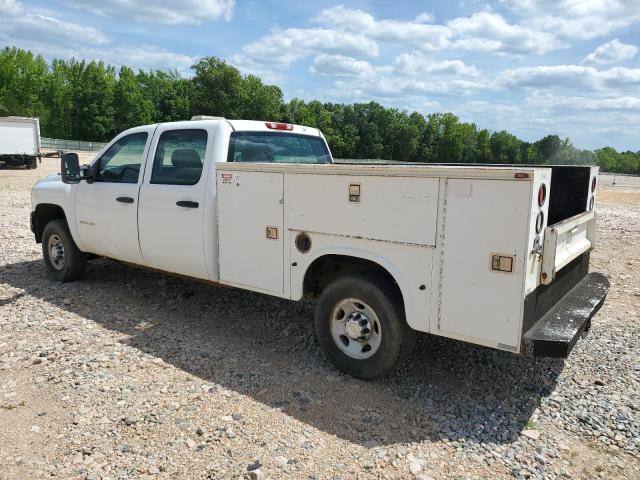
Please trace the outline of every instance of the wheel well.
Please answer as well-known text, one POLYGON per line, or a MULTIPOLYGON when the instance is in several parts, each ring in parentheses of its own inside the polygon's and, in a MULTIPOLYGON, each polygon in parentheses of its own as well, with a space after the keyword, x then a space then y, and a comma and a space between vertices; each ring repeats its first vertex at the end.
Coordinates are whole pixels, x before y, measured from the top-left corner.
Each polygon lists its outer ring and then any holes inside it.
POLYGON ((362 274, 374 276, 385 281, 392 288, 400 301, 403 301, 402 293, 397 283, 392 275, 386 269, 376 262, 358 257, 331 254, 320 257, 313 262, 306 271, 303 286, 303 294, 308 296, 317 297, 327 285, 339 277, 349 274, 362 274))
POLYGON ((64 219, 66 222, 66 216, 62 207, 54 204, 41 204, 36 207, 35 214, 36 222, 34 226, 34 233, 36 238, 36 242, 39 243, 42 241, 42 235, 46 224, 55 219, 64 219))

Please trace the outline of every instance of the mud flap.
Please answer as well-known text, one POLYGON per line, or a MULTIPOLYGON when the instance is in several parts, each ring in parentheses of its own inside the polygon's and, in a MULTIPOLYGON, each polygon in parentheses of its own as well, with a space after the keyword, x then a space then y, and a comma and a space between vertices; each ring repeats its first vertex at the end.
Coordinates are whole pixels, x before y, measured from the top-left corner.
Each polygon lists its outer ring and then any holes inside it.
POLYGON ((523 354, 538 357, 566 358, 576 343, 581 334, 589 328, 591 320, 603 304, 609 288, 609 282, 602 273, 593 272, 588 274, 583 278, 523 335, 523 354))

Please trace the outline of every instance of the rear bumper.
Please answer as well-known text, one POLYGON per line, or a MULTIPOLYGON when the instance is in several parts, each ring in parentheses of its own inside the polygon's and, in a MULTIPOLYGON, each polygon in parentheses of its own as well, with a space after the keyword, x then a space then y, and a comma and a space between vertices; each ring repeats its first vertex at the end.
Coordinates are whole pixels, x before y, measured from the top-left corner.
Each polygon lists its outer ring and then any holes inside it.
MULTIPOLYGON (((602 273, 593 272, 585 275, 556 303, 529 328, 523 336, 523 345, 522 352, 526 355, 541 357, 566 358, 583 332, 589 328, 591 320, 603 304, 609 288, 609 282, 602 273)), ((548 287, 553 288, 553 283, 548 287)))

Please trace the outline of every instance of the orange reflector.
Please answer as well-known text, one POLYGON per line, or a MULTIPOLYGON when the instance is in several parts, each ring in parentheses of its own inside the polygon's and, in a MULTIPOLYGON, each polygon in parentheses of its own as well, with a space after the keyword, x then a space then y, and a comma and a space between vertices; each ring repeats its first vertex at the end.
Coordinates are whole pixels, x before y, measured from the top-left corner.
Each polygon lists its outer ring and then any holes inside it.
POLYGON ((524 179, 529 178, 529 174, 528 173, 518 172, 519 173, 515 173, 515 178, 518 179, 524 179))

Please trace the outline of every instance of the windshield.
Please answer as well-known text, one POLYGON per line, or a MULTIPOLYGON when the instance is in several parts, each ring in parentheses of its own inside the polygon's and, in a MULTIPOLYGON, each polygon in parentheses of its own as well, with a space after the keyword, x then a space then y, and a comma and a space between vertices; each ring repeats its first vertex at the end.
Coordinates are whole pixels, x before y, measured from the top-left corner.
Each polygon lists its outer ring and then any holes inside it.
POLYGON ((291 133, 269 132, 232 132, 230 139, 228 162, 249 162, 325 164, 331 162, 331 158, 325 142, 321 137, 291 133))

